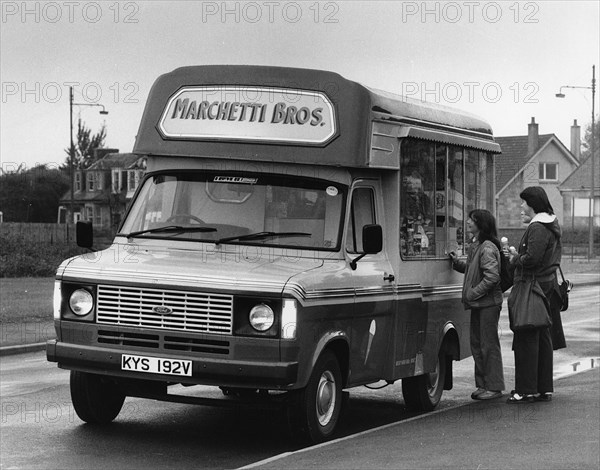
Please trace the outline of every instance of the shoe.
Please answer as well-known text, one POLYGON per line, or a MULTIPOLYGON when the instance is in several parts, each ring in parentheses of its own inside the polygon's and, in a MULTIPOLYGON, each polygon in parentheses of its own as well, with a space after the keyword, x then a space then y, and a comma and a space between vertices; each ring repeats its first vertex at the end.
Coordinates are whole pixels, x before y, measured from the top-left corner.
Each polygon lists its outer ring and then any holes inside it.
POLYGON ((489 391, 487 390, 482 393, 478 395, 477 395, 475 399, 480 400, 490 400, 498 398, 502 396, 502 392, 500 391, 489 391))
POLYGON ((507 400, 507 404, 508 404, 531 403, 535 401, 535 396, 532 394, 527 394, 523 395, 518 393, 514 391, 512 391, 510 396, 507 400))
POLYGON ((546 402, 552 401, 552 392, 544 392, 546 393, 541 393, 535 397, 535 401, 539 401, 546 402))
POLYGON ((472 393, 471 396, 472 399, 477 399, 478 396, 487 391, 486 390, 486 389, 480 387, 472 393))

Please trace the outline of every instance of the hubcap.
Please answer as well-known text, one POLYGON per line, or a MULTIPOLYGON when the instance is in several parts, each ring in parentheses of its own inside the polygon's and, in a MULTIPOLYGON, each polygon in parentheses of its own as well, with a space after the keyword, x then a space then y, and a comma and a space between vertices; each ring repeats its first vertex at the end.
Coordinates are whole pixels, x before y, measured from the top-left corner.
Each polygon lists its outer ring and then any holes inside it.
POLYGON ((326 426, 331 420, 335 408, 336 396, 335 380, 332 373, 329 371, 325 371, 320 378, 317 390, 316 399, 316 408, 317 418, 321 426, 326 426))

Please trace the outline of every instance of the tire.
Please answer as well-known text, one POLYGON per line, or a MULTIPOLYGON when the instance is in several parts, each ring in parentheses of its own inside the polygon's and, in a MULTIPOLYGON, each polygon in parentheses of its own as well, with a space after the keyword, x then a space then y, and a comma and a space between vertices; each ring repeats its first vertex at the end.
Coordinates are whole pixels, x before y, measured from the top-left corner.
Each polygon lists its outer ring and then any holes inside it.
POLYGON ((446 372, 446 365, 445 356, 440 351, 435 370, 430 373, 418 376, 402 379, 402 390, 405 403, 411 409, 422 411, 431 411, 439 404, 444 388, 446 372))
POLYGON ((71 371, 70 378, 70 389, 72 402, 75 410, 80 419, 91 424, 105 424, 109 423, 115 419, 119 413, 125 400, 125 395, 114 382, 107 378, 97 375, 84 372, 75 371, 71 371))
POLYGON ((290 399, 288 405, 288 421, 292 435, 296 439, 305 443, 315 444, 330 439, 334 433, 339 419, 342 405, 342 380, 340 367, 336 356, 330 351, 325 351, 317 361, 307 385, 304 389, 290 392, 290 399))

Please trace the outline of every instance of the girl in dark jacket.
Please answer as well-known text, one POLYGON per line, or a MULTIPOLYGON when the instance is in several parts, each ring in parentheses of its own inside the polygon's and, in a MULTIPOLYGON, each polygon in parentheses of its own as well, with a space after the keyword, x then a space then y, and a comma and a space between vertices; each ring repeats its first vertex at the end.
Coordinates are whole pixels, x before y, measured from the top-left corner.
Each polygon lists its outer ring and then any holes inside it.
POLYGON ((525 403, 535 401, 550 401, 553 393, 553 349, 558 349, 566 346, 560 318, 561 299, 556 274, 561 258, 561 230, 546 193, 541 186, 525 188, 520 195, 522 202, 521 218, 528 226, 521 240, 517 253, 511 260, 515 282, 523 278, 535 277, 540 285, 550 305, 550 315, 553 323, 551 328, 546 327, 514 332, 513 348, 515 359, 515 389, 508 399, 507 403, 525 403))
POLYGON ((459 260, 454 252, 450 253, 454 269, 465 274, 462 300, 465 308, 471 310, 470 336, 471 349, 475 364, 475 382, 477 389, 471 395, 472 399, 485 400, 501 397, 504 386, 503 364, 498 333, 498 323, 503 297, 500 285, 501 246, 497 236, 495 220, 492 214, 486 210, 477 209, 470 212, 467 222, 467 229, 474 237, 473 243, 469 246, 466 262, 459 260))

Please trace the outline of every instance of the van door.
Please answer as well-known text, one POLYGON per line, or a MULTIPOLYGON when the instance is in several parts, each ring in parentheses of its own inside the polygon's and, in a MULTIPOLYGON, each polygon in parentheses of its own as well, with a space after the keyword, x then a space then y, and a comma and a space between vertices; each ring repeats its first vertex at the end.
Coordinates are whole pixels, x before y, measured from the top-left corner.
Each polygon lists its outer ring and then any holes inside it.
MULTIPOLYGON (((356 269, 352 271, 355 300, 352 326, 350 360, 350 381, 355 383, 381 379, 388 359, 394 358, 390 347, 393 329, 393 314, 396 300, 395 277, 393 269, 386 252, 386 242, 384 238, 383 249, 380 253, 367 255, 360 259, 356 264, 356 269)), ((381 186, 379 180, 356 180, 351 192, 351 202, 347 220, 345 249, 347 256, 350 260, 357 258, 362 253, 362 229, 364 225, 373 224, 385 225, 381 186)))

